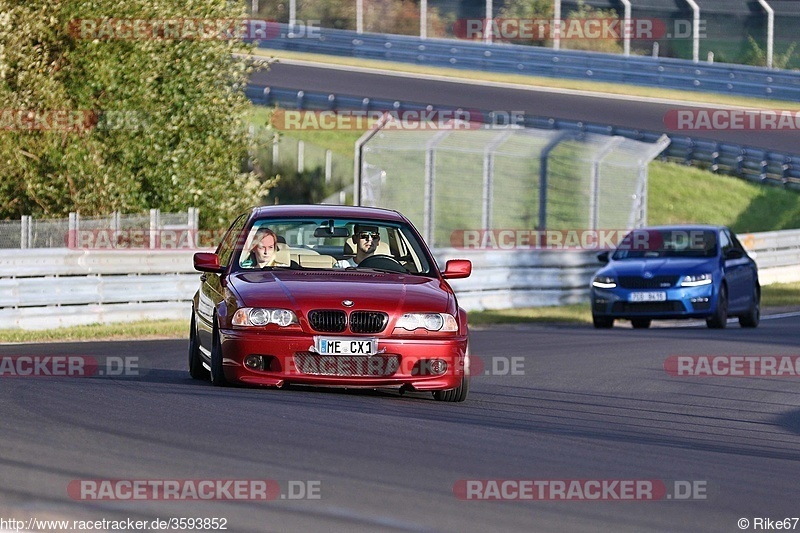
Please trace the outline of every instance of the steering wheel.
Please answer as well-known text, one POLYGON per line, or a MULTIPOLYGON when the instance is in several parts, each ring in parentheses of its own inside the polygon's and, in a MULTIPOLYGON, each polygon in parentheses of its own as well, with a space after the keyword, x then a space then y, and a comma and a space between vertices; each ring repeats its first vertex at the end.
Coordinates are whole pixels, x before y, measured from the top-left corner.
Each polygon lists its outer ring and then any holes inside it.
POLYGON ((399 261, 393 257, 388 255, 373 255, 366 258, 359 263, 358 267, 379 269, 384 270, 401 273, 407 273, 407 271, 403 265, 399 261))

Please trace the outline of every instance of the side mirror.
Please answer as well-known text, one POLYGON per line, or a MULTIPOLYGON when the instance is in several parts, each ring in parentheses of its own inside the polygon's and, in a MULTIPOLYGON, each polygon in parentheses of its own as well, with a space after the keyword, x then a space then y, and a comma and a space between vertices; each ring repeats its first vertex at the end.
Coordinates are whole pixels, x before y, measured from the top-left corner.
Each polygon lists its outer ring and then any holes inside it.
POLYGON ((455 259, 446 261, 445 269, 442 273, 443 278, 448 279, 457 279, 466 278, 470 276, 472 268, 472 264, 471 261, 462 259, 455 259))
POLYGON ((597 253, 597 258, 599 262, 604 263, 604 264, 609 263, 610 259, 610 253, 609 251, 605 251, 598 254, 597 253))
POLYGON ((220 273, 225 269, 219 265, 219 258, 216 253, 202 252, 194 253, 193 259, 194 269, 201 272, 220 273))
POLYGON ((728 250, 725 254, 725 259, 727 260, 731 260, 742 259, 744 256, 744 252, 741 250, 734 248, 728 250))

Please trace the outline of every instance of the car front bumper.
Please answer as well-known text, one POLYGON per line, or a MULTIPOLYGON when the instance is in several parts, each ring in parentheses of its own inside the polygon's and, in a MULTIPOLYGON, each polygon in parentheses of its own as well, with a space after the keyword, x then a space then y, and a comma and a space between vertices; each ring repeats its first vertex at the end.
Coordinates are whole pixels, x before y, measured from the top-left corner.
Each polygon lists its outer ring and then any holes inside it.
MULTIPOLYGON (((444 339, 432 339, 422 335, 417 338, 384 338, 377 336, 379 353, 371 356, 356 356, 320 355, 314 352, 314 335, 303 333, 279 334, 224 328, 221 332, 222 362, 226 380, 246 384, 273 386, 292 384, 326 385, 348 387, 405 387, 412 390, 446 390, 458 387, 465 372, 467 336, 460 336, 444 339), (261 369, 249 368, 244 361, 249 356, 260 356, 262 363, 261 369), (431 361, 444 361, 446 369, 441 373, 431 361)), ((337 335, 325 334, 326 339, 337 335)))
POLYGON ((696 287, 674 287, 663 289, 626 289, 618 287, 614 289, 601 289, 593 287, 591 292, 592 314, 597 317, 628 319, 633 318, 661 318, 665 319, 682 318, 705 318, 711 316, 716 310, 716 300, 714 286, 710 284, 696 287), (659 293, 665 293, 665 299, 661 301, 638 302, 632 301, 632 294, 644 292, 659 293))

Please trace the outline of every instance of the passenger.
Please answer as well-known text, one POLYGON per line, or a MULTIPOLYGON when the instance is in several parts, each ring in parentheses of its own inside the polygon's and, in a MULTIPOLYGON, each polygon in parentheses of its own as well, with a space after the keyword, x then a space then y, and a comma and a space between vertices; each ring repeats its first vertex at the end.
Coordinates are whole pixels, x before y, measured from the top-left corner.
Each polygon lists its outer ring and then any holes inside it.
POLYGON ((245 268, 260 268, 276 266, 289 266, 277 263, 278 238, 274 231, 268 228, 259 228, 256 233, 250 248, 248 257, 240 265, 245 268))
POLYGON ((376 253, 380 240, 380 234, 377 226, 363 225, 354 225, 354 233, 351 238, 355 246, 356 252, 355 257, 347 258, 337 261, 334 268, 342 268, 355 267, 365 259, 376 253))

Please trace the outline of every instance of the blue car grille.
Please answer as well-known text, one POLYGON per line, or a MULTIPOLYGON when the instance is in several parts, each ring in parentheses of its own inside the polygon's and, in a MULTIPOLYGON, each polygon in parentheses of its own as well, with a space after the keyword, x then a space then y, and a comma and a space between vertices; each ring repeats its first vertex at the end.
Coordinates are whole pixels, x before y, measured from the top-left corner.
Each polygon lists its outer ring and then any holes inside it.
POLYGON ((653 289, 668 288, 674 286, 678 280, 678 276, 672 276, 663 275, 650 278, 644 278, 640 276, 619 276, 619 286, 628 289, 653 289))
POLYGON ((679 313, 684 312, 687 310, 681 301, 665 301, 663 302, 614 302, 612 309, 612 313, 679 313))

